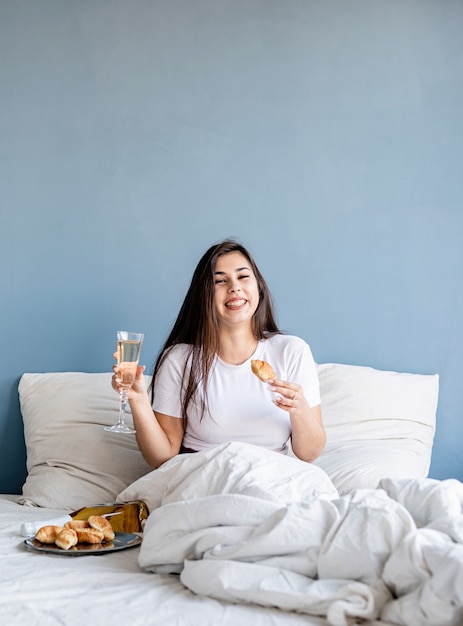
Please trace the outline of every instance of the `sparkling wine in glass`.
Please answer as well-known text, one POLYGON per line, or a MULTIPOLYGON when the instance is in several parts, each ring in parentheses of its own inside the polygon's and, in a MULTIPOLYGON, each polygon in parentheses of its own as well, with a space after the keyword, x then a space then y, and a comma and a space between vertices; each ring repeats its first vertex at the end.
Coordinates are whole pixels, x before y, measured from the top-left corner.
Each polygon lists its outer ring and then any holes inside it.
POLYGON ((123 331, 117 331, 117 363, 119 367, 119 375, 121 388, 120 393, 120 404, 118 421, 115 425, 105 427, 105 430, 112 432, 131 434, 137 432, 125 423, 125 414, 128 402, 128 393, 135 379, 142 345, 145 334, 123 331))

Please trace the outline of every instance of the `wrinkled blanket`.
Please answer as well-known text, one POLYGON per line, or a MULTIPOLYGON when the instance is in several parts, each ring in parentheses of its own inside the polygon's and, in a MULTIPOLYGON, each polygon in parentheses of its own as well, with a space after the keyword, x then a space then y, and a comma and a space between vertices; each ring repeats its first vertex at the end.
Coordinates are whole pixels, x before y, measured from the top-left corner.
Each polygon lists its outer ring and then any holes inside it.
POLYGON ((145 528, 139 559, 140 566, 148 571, 179 574, 184 585, 195 593, 232 602, 247 602, 315 615, 324 615, 332 626, 344 626, 377 619, 404 626, 462 626, 463 619, 463 484, 456 480, 383 479, 377 489, 358 490, 340 498, 326 475, 318 468, 294 458, 266 451, 247 444, 231 443, 200 453, 178 456, 130 486, 118 496, 121 501, 144 499, 151 512, 145 528))

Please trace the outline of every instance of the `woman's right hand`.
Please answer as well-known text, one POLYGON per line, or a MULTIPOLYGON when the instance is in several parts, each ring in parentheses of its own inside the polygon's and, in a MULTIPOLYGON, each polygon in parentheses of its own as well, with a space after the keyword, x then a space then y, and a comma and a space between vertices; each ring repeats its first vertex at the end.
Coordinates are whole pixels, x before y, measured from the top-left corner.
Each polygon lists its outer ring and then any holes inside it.
MULTIPOLYGON (((138 365, 136 376, 132 385, 128 392, 129 401, 137 397, 143 396, 147 394, 146 384, 144 376, 145 366, 138 365)), ((111 379, 112 388, 118 393, 120 393, 121 389, 119 374, 119 367, 116 362, 112 368, 113 372, 112 381, 111 379)), ((117 359, 117 352, 112 355, 117 359)))

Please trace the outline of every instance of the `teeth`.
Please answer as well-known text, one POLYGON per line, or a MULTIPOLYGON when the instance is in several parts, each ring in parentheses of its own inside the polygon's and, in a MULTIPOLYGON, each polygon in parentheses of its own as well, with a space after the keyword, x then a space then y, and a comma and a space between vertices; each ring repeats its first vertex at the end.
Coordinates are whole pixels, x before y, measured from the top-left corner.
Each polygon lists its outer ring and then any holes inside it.
POLYGON ((237 308, 245 304, 246 300, 241 300, 237 301, 234 301, 226 304, 227 307, 230 308, 237 308))

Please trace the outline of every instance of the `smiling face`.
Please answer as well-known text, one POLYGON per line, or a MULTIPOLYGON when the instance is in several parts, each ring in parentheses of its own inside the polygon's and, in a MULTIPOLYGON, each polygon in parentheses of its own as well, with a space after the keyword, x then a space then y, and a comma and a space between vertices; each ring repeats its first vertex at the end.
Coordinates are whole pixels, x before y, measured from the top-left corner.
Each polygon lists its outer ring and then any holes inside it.
POLYGON ((219 325, 233 325, 246 322, 250 323, 253 316, 259 304, 259 291, 256 277, 247 258, 241 252, 231 252, 221 255, 217 259, 214 275, 215 288, 214 303, 219 325))

